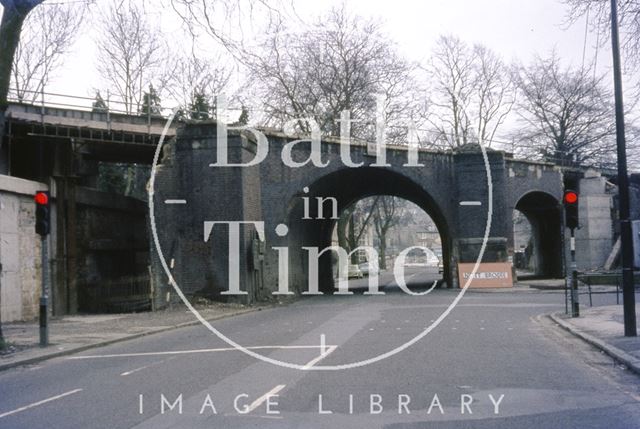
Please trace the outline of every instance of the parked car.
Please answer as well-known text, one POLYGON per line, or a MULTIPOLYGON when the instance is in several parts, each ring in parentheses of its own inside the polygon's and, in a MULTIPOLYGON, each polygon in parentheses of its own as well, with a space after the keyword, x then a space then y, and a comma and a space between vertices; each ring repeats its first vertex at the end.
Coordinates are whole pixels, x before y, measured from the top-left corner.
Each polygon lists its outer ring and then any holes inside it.
POLYGON ((362 278, 364 277, 363 273, 358 266, 359 265, 351 264, 348 267, 348 277, 349 279, 354 278, 362 278))
POLYGON ((368 276, 372 273, 379 273, 379 266, 377 261, 372 261, 370 262, 365 262, 360 264, 359 267, 360 270, 364 276, 368 276))
POLYGON ((432 254, 427 257, 426 265, 429 267, 439 267, 441 263, 439 258, 434 254, 432 254))

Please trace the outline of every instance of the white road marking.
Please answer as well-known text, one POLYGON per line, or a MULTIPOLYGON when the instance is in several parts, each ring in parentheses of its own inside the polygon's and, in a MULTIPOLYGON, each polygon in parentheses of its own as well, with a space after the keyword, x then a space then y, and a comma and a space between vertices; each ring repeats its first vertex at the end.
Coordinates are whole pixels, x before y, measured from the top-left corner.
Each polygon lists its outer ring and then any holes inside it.
POLYGON ((337 349, 337 346, 333 345, 328 347, 324 353, 305 364, 302 369, 304 370, 308 369, 312 367, 327 356, 337 349))
POLYGON ((121 373, 120 376, 127 376, 134 373, 147 368, 150 366, 148 365, 146 365, 132 370, 121 373))
POLYGON ((43 400, 21 407, 14 410, 10 411, 0 414, 0 418, 1 418, 21 412, 44 404, 82 391, 84 389, 78 388, 43 400))
POLYGON ((483 202, 479 201, 460 201, 459 204, 461 206, 481 206, 483 202))
MULTIPOLYGON (((75 356, 68 357, 65 359, 72 360, 92 359, 101 358, 124 357, 156 356, 169 355, 189 354, 214 352, 233 351, 238 351, 238 349, 231 347, 225 348, 198 349, 190 350, 169 351, 161 352, 146 352, 134 353, 112 354, 101 355, 75 356)), ((320 347, 316 345, 303 346, 305 345, 301 345, 299 346, 262 346, 244 347, 247 349, 252 350, 275 349, 316 349, 320 347)), ((331 348, 336 346, 327 346, 331 348)))
POLYGON ((166 204, 187 204, 187 201, 184 199, 167 199, 163 202, 166 204))
POLYGON ((128 371, 126 371, 120 374, 120 376, 127 376, 142 370, 168 361, 174 359, 174 356, 170 358, 165 360, 154 362, 144 366, 128 371))
POLYGON ((278 385, 271 390, 255 400, 255 401, 251 403, 247 409, 247 413, 249 413, 254 410, 267 400, 268 397, 276 394, 283 389, 287 385, 278 385))

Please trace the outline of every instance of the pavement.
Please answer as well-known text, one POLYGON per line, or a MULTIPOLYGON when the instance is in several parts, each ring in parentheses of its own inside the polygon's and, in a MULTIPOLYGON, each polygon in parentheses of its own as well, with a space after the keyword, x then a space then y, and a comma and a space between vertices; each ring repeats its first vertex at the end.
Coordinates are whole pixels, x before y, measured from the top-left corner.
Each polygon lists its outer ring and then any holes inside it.
MULTIPOLYGON (((118 314, 76 315, 51 318, 49 322, 49 345, 45 347, 39 346, 39 321, 3 323, 3 333, 9 349, 0 354, 0 371, 15 367, 37 363, 44 360, 80 352, 89 349, 123 341, 131 340, 152 334, 156 334, 200 323, 190 311, 182 304, 176 304, 169 308, 154 312, 149 312, 118 314)), ((256 311, 260 311, 273 305, 271 302, 249 307, 240 304, 208 303, 194 306, 205 319, 210 321, 256 311)))
MULTIPOLYGON (((550 314, 550 318, 560 326, 579 338, 596 347, 627 367, 631 371, 640 374, 640 337, 624 337, 624 330, 623 305, 616 305, 589 307, 585 305, 588 300, 586 290, 583 286, 580 293, 581 307, 579 318, 573 318, 562 312, 550 314)), ((542 291, 564 290, 565 286, 564 279, 532 279, 521 281, 519 285, 542 291)), ((608 294, 612 296, 615 292, 611 285, 592 285, 592 294, 608 294)), ((636 304, 636 320, 640 322, 640 306, 636 304)), ((622 304, 621 292, 616 297, 622 304)), ((635 302, 640 302, 637 297, 635 302)))
MULTIPOLYGON (((580 311, 580 317, 576 318, 570 317, 563 312, 549 315, 553 321, 576 336, 598 348, 616 360, 626 365, 628 369, 640 375, 640 337, 624 337, 624 321, 622 304, 587 308, 582 307, 580 311)), ((636 305, 636 320, 640 322, 640 306, 636 305)))

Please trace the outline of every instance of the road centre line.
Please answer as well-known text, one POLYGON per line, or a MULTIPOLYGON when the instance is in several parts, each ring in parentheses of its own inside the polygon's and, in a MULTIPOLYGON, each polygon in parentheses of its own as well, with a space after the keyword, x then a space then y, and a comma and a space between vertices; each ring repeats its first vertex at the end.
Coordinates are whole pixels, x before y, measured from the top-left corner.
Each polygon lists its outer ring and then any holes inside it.
POLYGON ((127 376, 145 369, 159 365, 165 363, 167 363, 175 359, 178 356, 172 356, 172 357, 151 363, 128 371, 126 371, 120 374, 120 376, 127 376))
POLYGON ((43 400, 21 407, 14 410, 10 411, 0 414, 0 418, 6 417, 38 406, 45 404, 79 392, 84 389, 78 388, 43 400))
MULTIPOLYGON (((124 357, 158 356, 167 355, 193 354, 198 353, 233 351, 239 351, 238 349, 231 347, 227 347, 223 348, 200 349, 188 350, 171 351, 159 352, 145 352, 133 353, 111 354, 101 355, 75 356, 67 357, 66 360, 72 360, 95 359, 101 358, 124 357)), ((246 349, 253 350, 276 349, 274 350, 301 349, 317 349, 322 347, 318 345, 301 345, 299 346, 259 346, 245 347, 246 349)), ((325 346, 328 347, 337 347, 335 346, 325 346)))
POLYGON ((152 365, 146 365, 129 371, 126 371, 120 374, 120 376, 127 376, 142 370, 147 368, 152 365))

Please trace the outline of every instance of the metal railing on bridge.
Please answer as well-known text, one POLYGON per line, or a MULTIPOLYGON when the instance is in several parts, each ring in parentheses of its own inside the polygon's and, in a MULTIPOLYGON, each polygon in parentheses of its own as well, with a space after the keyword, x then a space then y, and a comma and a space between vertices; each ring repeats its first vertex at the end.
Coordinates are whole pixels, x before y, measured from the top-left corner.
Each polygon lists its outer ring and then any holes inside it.
POLYGON ((140 133, 145 131, 142 127, 146 126, 146 133, 150 135, 160 133, 171 110, 157 106, 143 110, 138 104, 128 103, 107 93, 107 97, 103 99, 98 92, 94 98, 82 96, 40 91, 20 90, 11 89, 8 98, 10 103, 8 111, 10 117, 33 122, 37 120, 43 125, 51 123, 58 124, 58 118, 64 118, 68 120, 61 120, 61 125, 93 126, 108 131, 127 131, 140 133), (123 123, 136 126, 135 128, 123 126, 123 123))

